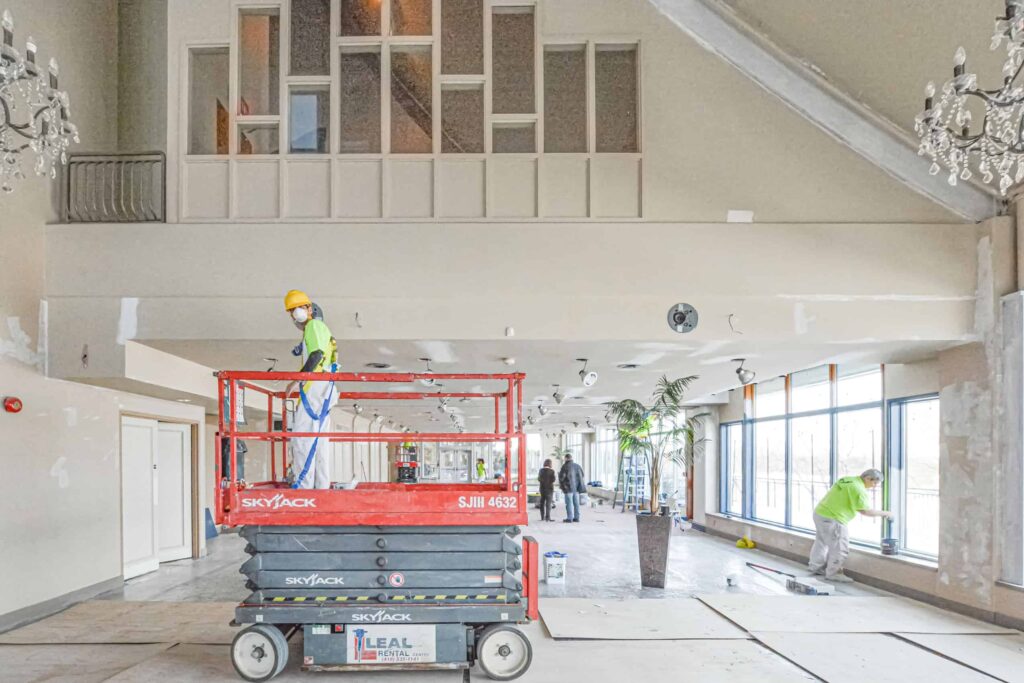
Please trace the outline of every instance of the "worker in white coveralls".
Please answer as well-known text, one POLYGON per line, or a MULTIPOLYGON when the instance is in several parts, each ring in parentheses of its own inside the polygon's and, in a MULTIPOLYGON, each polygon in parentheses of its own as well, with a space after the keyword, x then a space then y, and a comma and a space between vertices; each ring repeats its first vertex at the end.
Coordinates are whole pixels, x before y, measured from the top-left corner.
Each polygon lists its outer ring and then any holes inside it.
MULTIPOLYGON (((314 317, 314 305, 304 291, 290 290, 285 297, 285 308, 294 323, 303 333, 301 348, 302 366, 300 372, 331 372, 337 369, 337 345, 327 325, 318 317, 314 317)), ((291 382, 286 389, 286 395, 290 395, 299 386, 299 399, 296 403, 292 428, 294 432, 319 432, 330 431, 330 411, 337 401, 337 391, 332 381, 291 382)), ((328 455, 329 441, 324 437, 296 437, 291 440, 291 472, 293 488, 330 488, 328 455)))
POLYGON ((810 553, 809 566, 812 574, 824 574, 827 581, 843 583, 853 582, 843 571, 843 566, 849 552, 849 536, 847 524, 859 514, 870 517, 892 518, 891 512, 869 508, 870 498, 868 491, 880 485, 884 479, 882 473, 876 469, 868 469, 858 476, 842 477, 834 484, 815 508, 813 516, 816 531, 815 540, 810 553))

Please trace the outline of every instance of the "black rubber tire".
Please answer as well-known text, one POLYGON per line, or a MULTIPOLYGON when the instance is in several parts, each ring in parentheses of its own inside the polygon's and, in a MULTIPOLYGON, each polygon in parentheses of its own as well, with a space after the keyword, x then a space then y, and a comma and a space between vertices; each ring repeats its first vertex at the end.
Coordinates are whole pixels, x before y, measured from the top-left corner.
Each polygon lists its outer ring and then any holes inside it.
POLYGON ((255 624, 239 631, 233 640, 230 653, 233 667, 241 678, 245 680, 258 683, 270 680, 279 674, 285 668, 288 658, 288 643, 283 633, 276 626, 268 624, 255 624), (268 648, 267 655, 273 657, 273 666, 265 673, 261 675, 255 675, 244 670, 244 665, 240 666, 238 659, 238 650, 236 646, 241 639, 255 634, 263 637, 268 648))
POLYGON ((493 680, 506 681, 513 680, 520 677, 529 669, 532 662, 532 645, 527 637, 519 629, 507 624, 493 624, 483 629, 476 638, 476 662, 487 676, 493 680), (486 663, 487 658, 481 655, 493 637, 501 637, 501 634, 511 634, 522 642, 525 648, 525 662, 516 670, 506 675, 489 670, 486 663))

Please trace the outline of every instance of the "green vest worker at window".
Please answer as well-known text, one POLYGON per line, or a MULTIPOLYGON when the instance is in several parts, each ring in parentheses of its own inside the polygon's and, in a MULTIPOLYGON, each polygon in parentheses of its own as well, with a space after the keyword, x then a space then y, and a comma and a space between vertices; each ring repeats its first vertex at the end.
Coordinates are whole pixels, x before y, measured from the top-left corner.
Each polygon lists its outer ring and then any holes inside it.
POLYGON ((476 462, 476 475, 478 480, 482 481, 486 479, 486 469, 485 462, 482 458, 478 458, 476 462))
POLYGON ((843 573, 843 566, 849 552, 849 536, 847 524, 859 514, 871 517, 892 518, 892 512, 869 509, 870 499, 868 492, 883 482, 883 474, 878 469, 868 469, 859 476, 850 476, 839 478, 816 507, 813 515, 816 532, 815 540, 810 554, 809 567, 813 574, 824 574, 827 581, 845 583, 853 581, 843 573))

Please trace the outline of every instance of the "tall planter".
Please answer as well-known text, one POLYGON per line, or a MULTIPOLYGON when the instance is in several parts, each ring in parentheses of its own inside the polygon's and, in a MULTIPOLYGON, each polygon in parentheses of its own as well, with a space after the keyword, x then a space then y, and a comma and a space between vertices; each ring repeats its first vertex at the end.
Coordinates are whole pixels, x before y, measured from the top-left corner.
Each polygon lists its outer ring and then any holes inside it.
POLYGON ((637 534, 642 587, 665 588, 669 545, 672 527, 672 516, 655 516, 648 514, 637 514, 635 518, 637 526, 637 534))

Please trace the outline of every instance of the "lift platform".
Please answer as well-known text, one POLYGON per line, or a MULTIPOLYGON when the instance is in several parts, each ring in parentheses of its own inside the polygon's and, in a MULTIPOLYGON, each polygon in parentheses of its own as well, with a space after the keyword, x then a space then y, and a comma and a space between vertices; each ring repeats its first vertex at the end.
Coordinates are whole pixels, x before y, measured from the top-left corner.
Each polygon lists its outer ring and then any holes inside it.
POLYGON ((289 637, 302 630, 304 671, 469 669, 476 663, 493 680, 513 680, 528 670, 532 657, 531 643, 515 625, 537 619, 538 554, 536 540, 519 537, 527 516, 521 374, 301 373, 224 371, 219 373, 219 437, 226 440, 229 457, 225 473, 217 458, 216 520, 222 524, 239 527, 250 558, 240 568, 251 594, 236 608, 235 623, 245 626, 234 639, 231 652, 236 671, 247 681, 269 681, 287 664, 289 637), (351 443, 490 443, 504 448, 504 471, 491 483, 367 482, 358 482, 354 489, 294 489, 286 479, 289 441, 302 436, 351 443), (293 382, 333 382, 339 401, 437 401, 440 406, 452 398, 488 402, 494 409, 493 433, 319 432, 296 432, 288 429, 289 407, 300 399, 272 386, 293 382), (248 484, 237 477, 238 443, 241 439, 269 444, 270 480, 248 484), (244 430, 240 421, 243 392, 266 396, 266 431, 244 430), (415 383, 426 379, 449 386, 472 383, 470 391, 421 392, 415 383), (366 391, 375 385, 387 390, 366 391))

